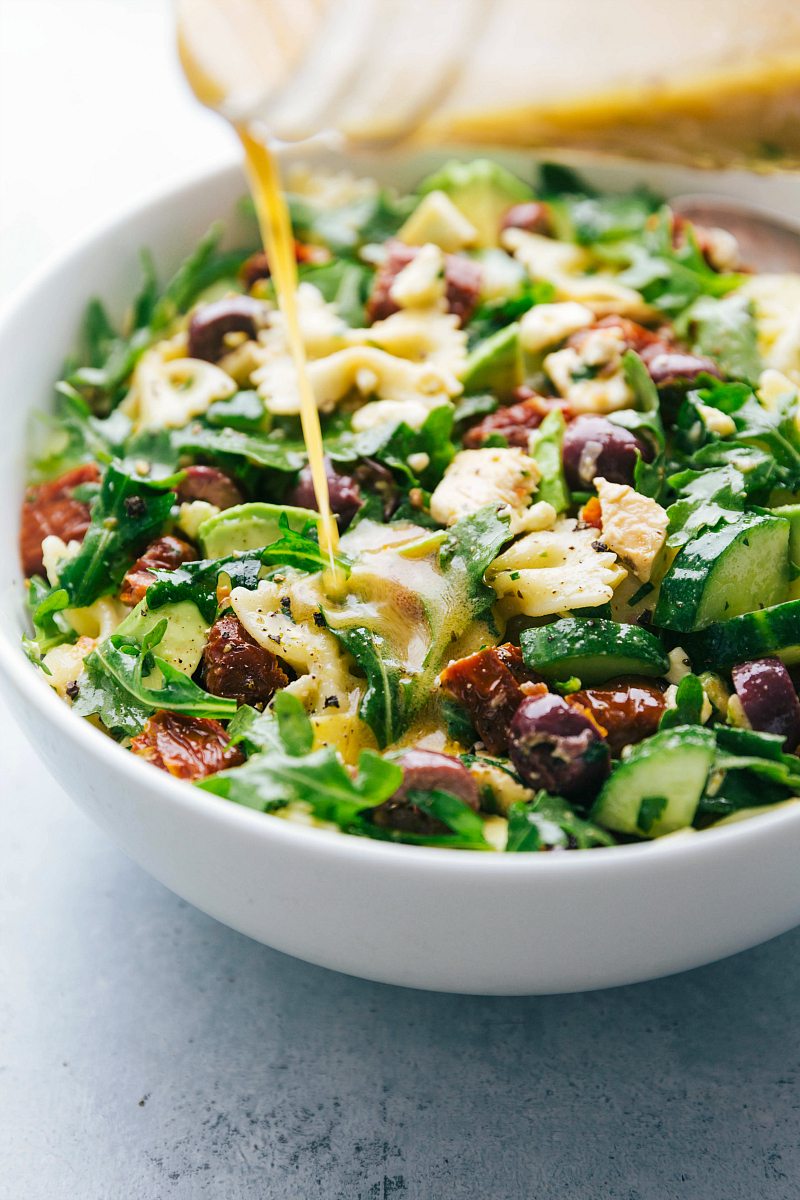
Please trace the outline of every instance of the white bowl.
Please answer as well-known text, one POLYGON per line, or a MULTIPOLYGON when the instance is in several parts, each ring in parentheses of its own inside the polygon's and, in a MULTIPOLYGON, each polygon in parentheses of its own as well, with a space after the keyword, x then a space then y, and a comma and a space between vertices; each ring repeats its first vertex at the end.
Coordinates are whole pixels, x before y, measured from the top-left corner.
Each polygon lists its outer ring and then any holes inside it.
MULTIPOLYGON (((138 250, 150 246, 162 272, 174 267, 214 219, 227 218, 235 242, 242 175, 232 166, 202 177, 118 219, 39 275, 11 306, 0 324, 0 358, 4 376, 0 454, 0 674, 18 719, 55 778, 122 849, 168 887, 217 919, 275 948, 321 965, 375 980, 437 990, 493 994, 521 994, 582 990, 639 981, 690 968, 753 946, 800 923, 800 804, 709 832, 674 835, 659 842, 573 853, 496 855, 385 844, 299 826, 233 804, 177 781, 126 752, 67 708, 37 675, 22 653, 23 585, 17 558, 17 519, 23 483, 29 413, 46 406, 65 354, 75 341, 85 301, 97 293, 121 311, 138 281, 138 250)), ((747 196, 790 216, 798 207, 800 184, 796 180, 700 175, 685 171, 606 166, 590 173, 601 185, 622 186, 645 179, 662 192, 709 190, 747 196)), ((428 155, 390 164, 361 160, 353 166, 405 185, 433 163, 428 155)), ((530 173, 530 158, 504 154, 509 165, 530 173)))

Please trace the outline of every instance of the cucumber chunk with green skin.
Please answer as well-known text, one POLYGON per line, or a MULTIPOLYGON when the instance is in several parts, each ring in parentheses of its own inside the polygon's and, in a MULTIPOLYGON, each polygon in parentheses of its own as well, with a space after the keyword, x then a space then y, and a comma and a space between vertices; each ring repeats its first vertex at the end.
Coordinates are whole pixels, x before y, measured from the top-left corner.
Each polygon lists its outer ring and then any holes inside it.
POLYGON ((696 726, 681 726, 656 734, 635 746, 629 755, 620 762, 604 785, 589 814, 589 819, 613 831, 648 838, 656 838, 690 826, 695 816, 715 754, 715 739, 712 731, 696 726))
POLYGON ((696 670, 707 669, 720 670, 747 661, 775 655, 788 666, 800 664, 800 599, 787 602, 736 617, 728 621, 717 622, 683 640, 683 644, 696 670))
POLYGON ((679 552, 661 584, 659 599, 653 618, 656 625, 681 632, 699 630, 716 621, 727 619, 780 603, 787 599, 789 583, 789 522, 780 516, 744 514, 738 521, 696 534, 679 552))
POLYGON ((465 393, 488 391, 498 395, 510 395, 523 381, 522 359, 519 341, 519 322, 514 322, 479 342, 468 355, 462 378, 465 393))
POLYGON ((658 638, 640 626, 615 622, 610 620, 565 618, 549 625, 524 630, 519 637, 525 664, 549 680, 565 680, 576 676, 583 684, 591 686, 616 677, 630 674, 656 676, 665 674, 669 668, 669 659, 658 638))
POLYGON ((291 530, 301 533, 309 521, 317 522, 318 514, 308 509, 257 502, 250 502, 229 508, 203 522, 198 529, 198 536, 205 558, 218 558, 234 552, 260 549, 277 540, 281 535, 279 520, 281 516, 287 517, 291 530))
POLYGON ((800 504, 788 504, 771 509, 774 515, 782 517, 788 520, 790 525, 789 546, 790 576, 789 599, 800 598, 800 504))

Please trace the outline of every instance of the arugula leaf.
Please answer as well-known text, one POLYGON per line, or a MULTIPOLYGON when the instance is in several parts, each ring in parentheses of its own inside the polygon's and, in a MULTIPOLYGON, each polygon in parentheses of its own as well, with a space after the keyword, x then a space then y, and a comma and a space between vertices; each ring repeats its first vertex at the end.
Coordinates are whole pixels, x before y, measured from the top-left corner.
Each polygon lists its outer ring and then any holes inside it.
POLYGON ((610 421, 646 439, 652 447, 654 456, 649 464, 639 455, 634 472, 634 485, 637 492, 658 499, 663 484, 666 441, 660 411, 658 392, 641 358, 631 350, 627 350, 623 356, 622 363, 626 380, 636 399, 637 408, 620 410, 607 415, 610 421))
POLYGON ((427 815, 442 822, 459 837, 459 844, 477 848, 489 849, 483 830, 483 818, 458 796, 443 790, 423 791, 413 789, 408 792, 408 801, 427 815))
POLYGON ((529 443, 529 454, 536 462, 542 474, 536 496, 537 500, 548 502, 560 513, 570 508, 571 498, 564 474, 562 456, 563 441, 566 425, 563 413, 555 408, 545 417, 540 426, 531 433, 529 443))
POLYGON ((84 321, 82 362, 68 374, 67 382, 85 398, 96 413, 110 412, 124 396, 127 380, 143 353, 169 326, 177 317, 186 312, 206 288, 222 279, 233 279, 249 251, 217 252, 222 226, 214 225, 159 294, 150 255, 142 255, 144 282, 132 306, 129 328, 123 332, 114 328, 102 304, 95 298, 88 306, 84 321))
POLYGON ((503 297, 485 301, 477 306, 467 325, 468 339, 468 348, 472 349, 476 344, 517 320, 526 312, 537 304, 550 303, 555 299, 555 286, 548 281, 525 281, 516 295, 509 297, 503 297))
POLYGON ((612 261, 627 261, 627 265, 617 277, 619 283, 637 290, 647 302, 672 317, 677 317, 701 295, 721 297, 742 284, 747 277, 740 274, 720 274, 709 266, 699 248, 692 227, 687 224, 685 239, 677 246, 673 246, 673 225, 670 210, 665 206, 656 217, 648 222, 638 241, 628 241, 607 249, 606 256, 612 261))
POLYGON ((731 417, 736 427, 736 433, 728 443, 762 450, 772 457, 787 480, 800 479, 800 435, 797 424, 798 400, 795 390, 772 402, 769 408, 765 407, 748 385, 740 383, 724 383, 709 380, 708 386, 698 390, 697 397, 704 404, 717 408, 731 417))
POLYGON ((163 619, 140 639, 124 634, 114 634, 103 640, 86 660, 89 688, 81 678, 78 702, 82 716, 111 708, 111 728, 121 728, 121 721, 130 721, 132 713, 138 716, 162 709, 204 718, 226 719, 235 716, 237 701, 208 694, 182 672, 152 652, 163 638, 167 628, 167 617, 163 619), (147 678, 155 668, 161 676, 160 686, 151 686, 147 678))
POLYGON ((280 750, 282 746, 277 718, 272 708, 260 711, 247 704, 241 704, 227 727, 231 745, 242 745, 248 756, 266 749, 275 749, 280 750))
POLYGON ((643 188, 628 193, 599 195, 573 192, 547 198, 557 237, 586 246, 617 242, 641 235, 646 228, 648 220, 660 205, 660 199, 643 188))
MULTIPOLYGON (((237 552, 215 559, 207 559, 186 563, 172 571, 158 570, 153 572, 153 582, 146 594, 148 609, 155 610, 165 605, 187 600, 193 602, 208 623, 213 622, 218 610, 217 590, 220 575, 227 576, 232 587, 244 587, 252 591, 258 584, 262 566, 290 567, 311 572, 323 570, 329 566, 328 558, 321 552, 313 524, 301 532, 291 529, 286 514, 281 514, 278 521, 280 536, 269 545, 259 551, 237 552)), ((345 571, 349 570, 349 561, 344 555, 336 555, 336 563, 345 571)))
POLYGON ((459 519, 451 528, 439 555, 439 562, 443 570, 460 576, 466 597, 464 629, 470 620, 485 618, 496 598, 493 589, 483 581, 485 572, 504 546, 511 538, 508 517, 500 515, 494 506, 487 506, 459 519))
POLYGON ((157 482, 130 476, 112 463, 103 477, 100 492, 91 509, 91 522, 78 554, 66 562, 60 572, 58 586, 68 594, 70 607, 85 607, 104 594, 113 591, 137 553, 158 533, 169 516, 175 498, 171 479, 157 482))
POLYGON ((662 715, 659 725, 659 729, 668 729, 680 726, 701 724, 702 713, 705 701, 705 694, 699 678, 692 674, 687 674, 678 684, 674 701, 674 705, 666 709, 662 715))
POLYGON ((696 533, 706 528, 714 528, 725 522, 734 523, 743 512, 746 495, 746 488, 743 474, 728 464, 704 471, 686 470, 669 477, 668 484, 678 492, 678 499, 666 509, 669 520, 668 546, 683 546, 696 533))
MULTIPOLYGON (((328 556, 324 554, 319 545, 315 524, 309 523, 301 533, 291 528, 286 513, 281 513, 278 520, 278 527, 282 535, 259 553, 262 564, 284 567, 293 567, 304 571, 315 572, 327 569, 330 564, 328 556)), ((336 564, 346 573, 350 570, 350 560, 341 553, 334 556, 336 564)))
POLYGON ((214 428, 230 428, 247 433, 257 432, 263 426, 265 414, 265 404, 256 391, 244 390, 236 393, 230 399, 216 401, 211 404, 205 414, 205 421, 214 428))
POLYGON ((34 576, 28 581, 27 604, 34 630, 34 639, 42 655, 55 646, 75 641, 77 635, 61 614, 69 604, 69 595, 63 588, 51 589, 46 580, 39 576, 34 576))
POLYGON ((297 757, 302 757, 310 753, 313 745, 314 733, 312 724, 300 700, 290 692, 280 691, 273 700, 272 707, 278 726, 278 736, 288 754, 297 757))
POLYGON ((236 553, 213 560, 199 560, 184 564, 172 571, 158 570, 153 572, 154 581, 146 592, 147 607, 152 611, 166 605, 188 600, 194 603, 207 623, 213 623, 218 609, 217 589, 220 575, 225 574, 229 579, 232 587, 244 587, 252 591, 257 585, 262 564, 260 555, 252 553, 236 553))
POLYGON ((132 737, 139 733, 154 710, 152 706, 141 701, 108 670, 102 659, 94 652, 84 660, 84 670, 78 681, 78 693, 72 704, 73 712, 82 717, 97 716, 107 730, 116 738, 132 737))
POLYGON ((679 337, 690 342, 694 352, 712 358, 728 378, 756 382, 759 376, 762 366, 757 344, 757 330, 752 304, 741 295, 733 294, 720 299, 708 296, 697 299, 683 315, 675 328, 679 337))
POLYGON ((416 197, 396 197, 390 190, 382 189, 373 194, 359 197, 345 204, 333 207, 327 200, 289 192, 286 197, 295 234, 302 240, 326 245, 337 258, 355 258, 358 248, 369 242, 383 242, 397 232, 417 203, 416 197))
POLYGON ((289 752, 281 737, 282 749, 269 747, 251 757, 242 766, 222 772, 200 781, 196 785, 234 802, 262 811, 271 812, 297 802, 306 803, 317 819, 334 823, 347 832, 361 813, 380 804, 394 793, 402 782, 402 771, 399 766, 368 750, 361 752, 356 773, 352 775, 332 748, 323 748, 300 757, 289 752))
POLYGON ((360 716, 370 727, 380 748, 384 748, 399 739, 409 719, 404 711, 404 671, 402 662, 397 658, 390 644, 379 634, 362 625, 332 630, 366 675, 367 685, 360 706, 360 716))
POLYGON ((518 801, 511 805, 508 812, 507 852, 526 852, 573 847, 577 849, 586 849, 598 846, 610 846, 616 844, 612 835, 588 820, 578 817, 563 798, 539 791, 532 801, 518 801))
POLYGON ((718 817, 742 808, 761 806, 779 802, 800 791, 800 757, 783 752, 783 737, 747 729, 718 725, 715 729, 717 751, 708 789, 699 806, 698 815, 701 825, 707 817, 718 817))
POLYGON ((479 739, 468 712, 463 705, 450 698, 443 698, 440 704, 440 712, 449 738, 463 746, 472 747, 479 739))
POLYGON ((325 300, 334 305, 338 314, 349 326, 361 328, 366 324, 365 306, 368 298, 374 271, 365 264, 339 258, 325 264, 301 266, 299 270, 300 281, 312 284, 319 290, 325 300))
POLYGON ((477 419, 496 411, 499 405, 497 397, 489 393, 475 393, 463 397, 456 403, 453 413, 454 435, 460 438, 464 433, 477 419))
POLYGON ((349 463, 361 459, 373 459, 390 469, 406 491, 418 486, 431 491, 439 481, 456 452, 451 438, 453 423, 453 408, 448 405, 441 405, 430 412, 419 429, 414 429, 405 423, 383 425, 358 433, 346 430, 325 439, 326 451, 331 460, 349 463), (408 458, 416 454, 427 454, 428 465, 416 471, 409 466, 408 458))
POLYGON ((210 428, 194 423, 184 429, 174 432, 172 440, 178 454, 193 454, 211 458, 243 460, 254 466, 282 473, 294 474, 302 468, 305 462, 304 443, 300 437, 279 437, 279 431, 274 430, 267 434, 249 434, 232 427, 210 428))

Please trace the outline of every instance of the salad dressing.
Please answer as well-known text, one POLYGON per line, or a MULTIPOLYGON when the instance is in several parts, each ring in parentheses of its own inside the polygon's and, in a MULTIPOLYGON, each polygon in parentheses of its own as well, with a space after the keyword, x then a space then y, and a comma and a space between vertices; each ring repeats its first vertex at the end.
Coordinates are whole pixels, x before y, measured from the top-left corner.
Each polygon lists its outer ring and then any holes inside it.
MULTIPOLYGON (((331 508, 319 414, 312 385, 308 375, 305 350, 297 304, 298 279, 294 240, 288 207, 281 185, 279 168, 275 156, 253 127, 244 123, 236 123, 235 128, 243 147, 247 174, 263 244, 267 257, 279 307, 284 318, 288 347, 296 369, 302 430, 317 504, 319 544, 330 565, 324 576, 325 588, 331 596, 343 590, 342 572, 335 559, 339 539, 337 523, 331 508)), ((184 72, 198 99, 210 107, 219 108, 227 94, 224 85, 201 67, 193 55, 184 37, 179 34, 179 52, 184 72)))
POLYGON ((331 510, 322 436, 317 403, 307 369, 306 357, 297 304, 298 279, 294 240, 288 208, 282 189, 277 161, 264 142, 246 127, 238 127, 238 131, 245 153, 246 168, 262 238, 280 309, 285 322, 287 340, 297 375, 302 430, 319 514, 318 526, 320 547, 330 563, 325 589, 332 594, 341 590, 341 571, 336 562, 338 543, 338 525, 331 510))

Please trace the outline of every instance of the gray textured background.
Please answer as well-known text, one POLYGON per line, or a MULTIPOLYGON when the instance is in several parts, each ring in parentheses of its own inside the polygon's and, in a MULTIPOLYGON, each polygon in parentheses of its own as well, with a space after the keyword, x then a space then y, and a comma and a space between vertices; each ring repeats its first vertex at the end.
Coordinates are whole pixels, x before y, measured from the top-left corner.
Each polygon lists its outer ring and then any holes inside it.
POLYGON ((30 763, 2 804, 0 862, 5 909, 0 935, 0 1197, 4 1200, 241 1200, 451 1200, 518 1200, 795 1200, 800 1194, 799 1075, 800 930, 735 959, 666 981, 582 996, 498 999, 438 996, 356 981, 297 962, 246 940, 187 906, 124 859, 30 763))
MULTIPOLYGON (((133 866, 84 820, 43 772, 0 705, 0 1200, 452 1200, 796 1200, 800 1193, 799 1101, 800 931, 733 960, 673 980, 587 996, 495 1000, 436 996, 363 983, 312 968, 250 943, 183 904, 133 866)), ((64 241, 157 185, 217 160, 229 144, 223 130, 188 100, 173 65, 167 0, 0 0, 0 133, 4 187, 0 188, 0 293, 64 241), (46 126, 49 158, 35 157, 28 135, 46 126), (53 198, 52 176, 68 181, 53 198)))

